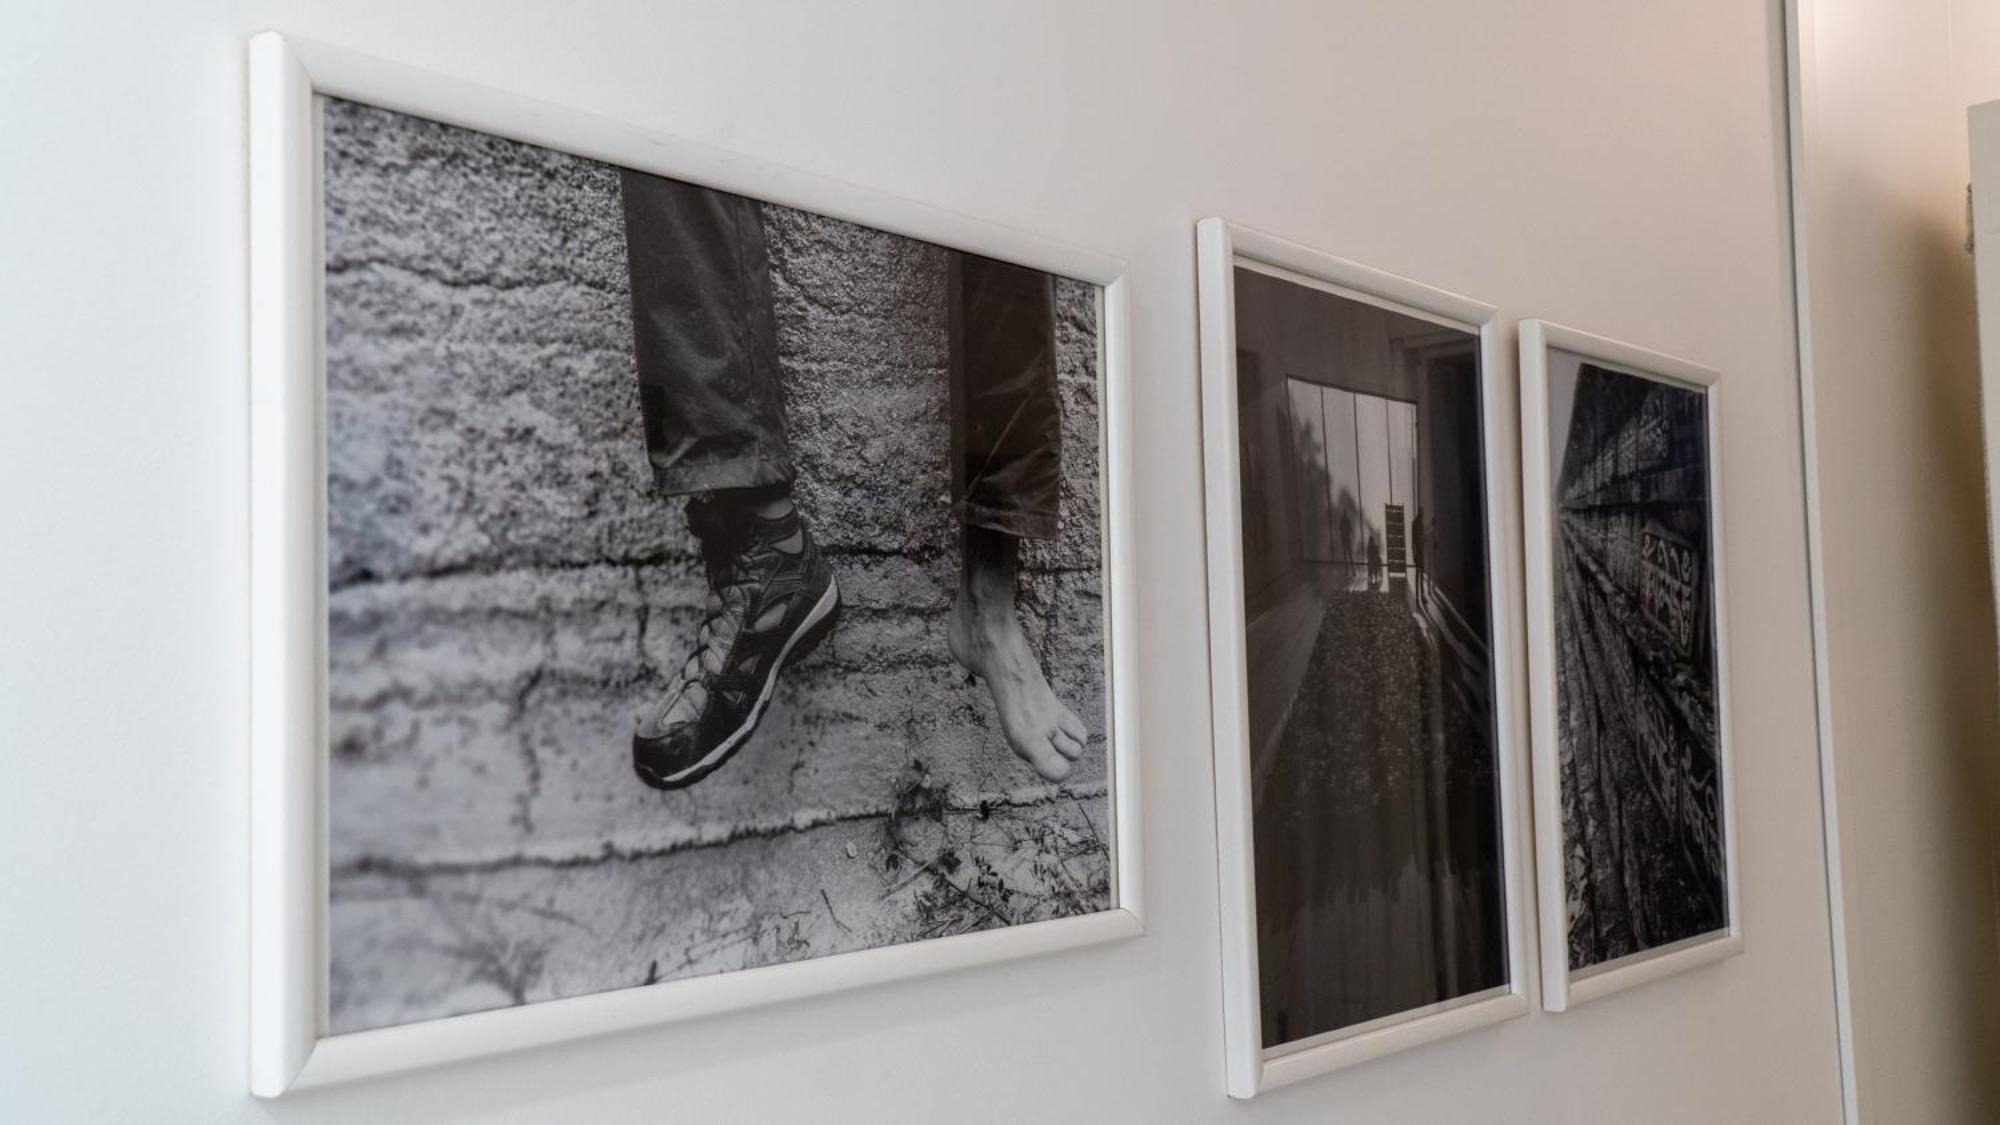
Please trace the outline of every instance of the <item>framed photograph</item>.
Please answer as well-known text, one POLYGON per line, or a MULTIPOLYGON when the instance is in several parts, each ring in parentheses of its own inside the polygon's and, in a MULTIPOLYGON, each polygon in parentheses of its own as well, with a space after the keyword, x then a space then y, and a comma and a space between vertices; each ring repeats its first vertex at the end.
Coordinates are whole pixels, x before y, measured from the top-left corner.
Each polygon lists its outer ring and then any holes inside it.
POLYGON ((1503 533, 1507 492, 1491 435, 1504 431, 1493 388, 1501 368, 1492 307, 1211 218, 1199 224, 1202 371, 1214 729, 1229 1092, 1236 1097, 1526 1013, 1514 684, 1506 607, 1515 579, 1503 533))
POLYGON ((1521 324, 1523 453, 1534 754, 1534 791, 1544 1006, 1553 1011, 1742 951, 1730 761, 1717 373, 1703 366, 1531 319, 1521 324))
POLYGON ((1100 254, 398 65, 265 32, 250 41, 253 896, 251 1089, 261 1095, 1131 936, 1142 932, 1132 714, 1125 266, 1100 254))

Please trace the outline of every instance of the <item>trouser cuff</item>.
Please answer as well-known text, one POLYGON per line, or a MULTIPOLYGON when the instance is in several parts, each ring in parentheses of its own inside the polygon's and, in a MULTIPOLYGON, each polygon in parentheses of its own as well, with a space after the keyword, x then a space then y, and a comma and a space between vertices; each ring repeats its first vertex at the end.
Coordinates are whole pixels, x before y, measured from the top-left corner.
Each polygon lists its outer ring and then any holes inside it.
POLYGON ((765 458, 748 457, 710 464, 654 466, 655 486, 661 493, 671 496, 695 495, 727 490, 791 484, 794 478, 793 468, 787 461, 765 458))
POLYGON ((1060 521, 1058 513, 995 508, 962 500, 958 506, 960 518, 965 525, 983 528, 1024 539, 1050 540, 1060 535, 1060 521))

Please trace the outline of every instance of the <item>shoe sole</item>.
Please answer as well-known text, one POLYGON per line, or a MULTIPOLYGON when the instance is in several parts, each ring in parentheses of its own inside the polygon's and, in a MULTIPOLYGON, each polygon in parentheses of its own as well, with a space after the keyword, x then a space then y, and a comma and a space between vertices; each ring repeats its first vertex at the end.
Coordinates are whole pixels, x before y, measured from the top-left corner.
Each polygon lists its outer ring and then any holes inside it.
POLYGON ((661 775, 642 765, 634 763, 642 780, 656 789, 671 790, 691 786, 721 767, 754 732, 774 695, 780 675, 790 663, 807 655, 830 630, 840 605, 837 580, 830 580, 828 588, 781 648, 748 715, 740 726, 694 764, 671 774, 661 775))

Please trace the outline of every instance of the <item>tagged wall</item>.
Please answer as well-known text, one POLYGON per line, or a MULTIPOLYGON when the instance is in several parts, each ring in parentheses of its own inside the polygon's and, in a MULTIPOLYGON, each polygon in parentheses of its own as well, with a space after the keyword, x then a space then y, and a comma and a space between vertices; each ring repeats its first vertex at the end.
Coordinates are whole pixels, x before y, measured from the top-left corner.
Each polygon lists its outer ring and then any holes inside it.
POLYGON ((1557 0, 1505 10, 1475 1, 1255 5, 1041 2, 985 8, 892 0, 838 6, 573 3, 312 4, 290 0, 183 0, 20 9, 0 50, 0 152, 1 338, 10 342, 0 436, 0 738, 12 770, 0 822, 12 893, 0 920, 0 1116, 31 1121, 822 1120, 1296 1121, 1835 1120, 1838 1095, 1817 786, 1787 228, 1782 28, 1775 0, 1557 0), (893 193, 1125 258, 1130 262, 1147 936, 1117 944, 260 1104, 244 1092, 246 735, 243 47, 247 34, 271 26, 893 193), (1503 322, 1538 315, 1698 360, 1724 372, 1731 628, 1746 952, 1739 958, 1554 1016, 1536 1015, 1233 1105, 1223 1095, 1204 597, 1192 222, 1213 213, 1498 305, 1503 322))

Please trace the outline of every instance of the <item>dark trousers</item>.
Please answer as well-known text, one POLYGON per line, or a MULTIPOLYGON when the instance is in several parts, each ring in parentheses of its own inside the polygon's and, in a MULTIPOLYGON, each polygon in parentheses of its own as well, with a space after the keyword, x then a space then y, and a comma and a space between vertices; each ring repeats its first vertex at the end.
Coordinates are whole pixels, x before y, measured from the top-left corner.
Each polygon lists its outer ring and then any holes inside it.
MULTIPOLYGON (((637 365, 648 452, 658 487, 671 496, 788 483, 795 475, 785 422, 769 269, 760 205, 748 198, 629 170, 622 173, 637 365)), ((1053 538, 1059 527, 1061 414, 1056 382, 1053 277, 1045 272, 952 251, 948 285, 954 501, 965 523, 1027 538, 1053 538)))

